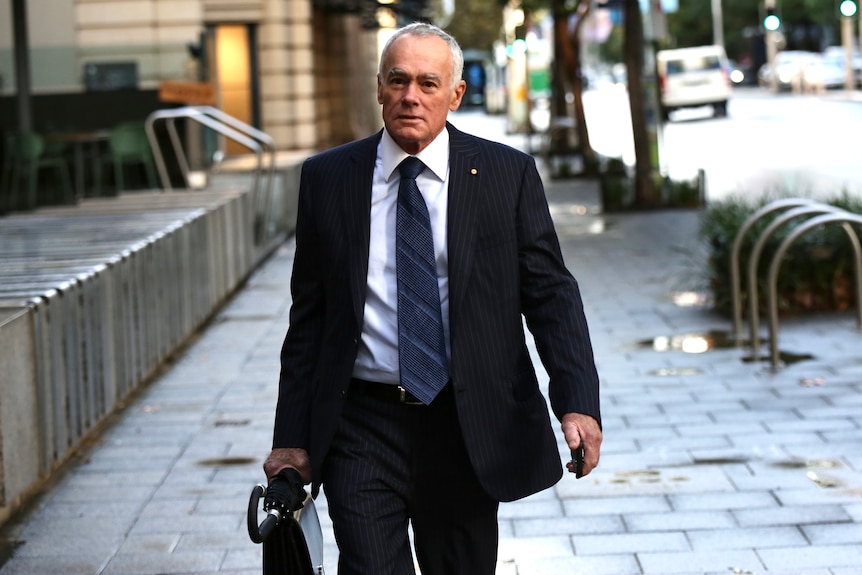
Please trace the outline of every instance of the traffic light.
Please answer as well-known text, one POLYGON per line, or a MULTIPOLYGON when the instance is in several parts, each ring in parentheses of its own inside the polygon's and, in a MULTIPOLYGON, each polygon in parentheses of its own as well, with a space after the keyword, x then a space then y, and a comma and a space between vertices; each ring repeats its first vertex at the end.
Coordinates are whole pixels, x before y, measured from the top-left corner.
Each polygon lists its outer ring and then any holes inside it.
POLYGON ((768 30, 773 32, 778 30, 781 25, 781 21, 780 17, 776 14, 774 8, 770 7, 766 9, 766 14, 763 20, 763 25, 764 29, 768 30))
POLYGON ((846 17, 852 17, 856 15, 858 9, 856 0, 841 0, 839 4, 839 12, 841 16, 846 17))

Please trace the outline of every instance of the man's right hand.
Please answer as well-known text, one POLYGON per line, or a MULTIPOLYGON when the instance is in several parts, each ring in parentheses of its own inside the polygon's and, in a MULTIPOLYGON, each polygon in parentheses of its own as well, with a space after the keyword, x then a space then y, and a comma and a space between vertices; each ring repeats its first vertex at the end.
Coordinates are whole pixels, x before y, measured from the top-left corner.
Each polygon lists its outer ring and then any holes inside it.
POLYGON ((303 482, 298 472, 294 469, 290 468, 285 468, 276 477, 271 480, 266 490, 264 500, 264 510, 269 511, 272 509, 276 509, 280 512, 282 517, 302 507, 307 494, 303 488, 303 482))
POLYGON ((310 461, 306 450, 299 448, 274 448, 262 465, 268 481, 272 481, 283 470, 287 468, 293 468, 298 472, 304 485, 311 482, 311 474, 310 461))

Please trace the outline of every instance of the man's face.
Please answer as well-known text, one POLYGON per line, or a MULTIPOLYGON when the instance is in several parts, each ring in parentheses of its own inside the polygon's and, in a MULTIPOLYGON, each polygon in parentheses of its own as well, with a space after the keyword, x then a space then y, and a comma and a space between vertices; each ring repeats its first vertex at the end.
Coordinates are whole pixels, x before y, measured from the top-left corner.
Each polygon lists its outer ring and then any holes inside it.
POLYGON ((435 36, 423 37, 405 35, 395 40, 385 56, 378 79, 378 101, 382 106, 382 116, 388 132, 404 151, 410 154, 416 154, 427 146, 444 128, 449 111, 455 111, 460 105, 466 85, 460 78, 453 88, 452 76, 453 65, 449 45, 442 39, 435 36))

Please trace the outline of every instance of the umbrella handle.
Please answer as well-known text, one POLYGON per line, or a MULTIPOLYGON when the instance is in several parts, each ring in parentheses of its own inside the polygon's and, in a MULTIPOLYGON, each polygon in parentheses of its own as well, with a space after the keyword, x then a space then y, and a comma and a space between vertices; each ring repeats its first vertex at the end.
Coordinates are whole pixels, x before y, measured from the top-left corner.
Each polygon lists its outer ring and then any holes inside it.
POLYGON ((266 488, 263 484, 258 484, 253 489, 249 501, 247 520, 247 527, 250 538, 254 543, 259 544, 269 537, 281 519, 281 514, 275 509, 269 510, 265 519, 258 526, 257 519, 258 507, 260 498, 265 494, 266 488))

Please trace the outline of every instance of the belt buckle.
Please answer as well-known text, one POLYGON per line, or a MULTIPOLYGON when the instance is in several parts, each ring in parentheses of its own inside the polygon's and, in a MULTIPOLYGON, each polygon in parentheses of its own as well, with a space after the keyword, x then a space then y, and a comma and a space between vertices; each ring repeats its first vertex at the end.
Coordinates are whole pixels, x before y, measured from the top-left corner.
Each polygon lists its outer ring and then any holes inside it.
POLYGON ((397 389, 399 394, 399 402, 406 405, 425 405, 420 401, 407 400, 407 391, 402 385, 397 385, 397 389))

